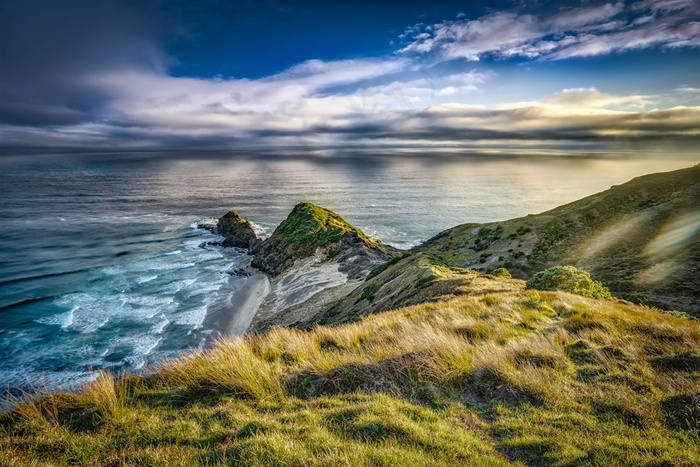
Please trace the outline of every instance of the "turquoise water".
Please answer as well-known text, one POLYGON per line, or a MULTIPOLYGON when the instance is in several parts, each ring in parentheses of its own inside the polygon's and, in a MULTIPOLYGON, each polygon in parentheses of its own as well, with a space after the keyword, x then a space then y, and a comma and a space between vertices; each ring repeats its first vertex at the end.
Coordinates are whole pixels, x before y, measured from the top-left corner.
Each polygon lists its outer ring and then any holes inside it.
POLYGON ((45 156, 3 157, 0 181, 0 385, 5 389, 35 387, 62 388, 91 378, 98 369, 117 371, 140 369, 189 350, 203 348, 218 335, 217 312, 233 310, 239 282, 225 272, 240 265, 247 258, 241 251, 201 245, 217 237, 194 227, 198 221, 215 219, 232 208, 253 220, 263 235, 270 233, 298 201, 309 201, 333 209, 369 234, 400 248, 409 248, 451 226, 462 223, 500 220, 539 212, 621 183, 641 174, 690 166, 695 161, 617 158, 611 159, 543 159, 444 157, 334 159, 322 156, 311 158, 201 157, 194 154, 45 156))

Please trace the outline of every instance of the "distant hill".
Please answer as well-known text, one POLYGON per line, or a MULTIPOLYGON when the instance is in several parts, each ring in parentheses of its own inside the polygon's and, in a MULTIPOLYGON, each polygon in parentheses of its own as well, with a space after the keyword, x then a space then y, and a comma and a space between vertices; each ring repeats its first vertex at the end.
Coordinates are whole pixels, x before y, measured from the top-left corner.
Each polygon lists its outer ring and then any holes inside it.
POLYGON ((444 231, 415 249, 430 255, 446 265, 488 271, 501 267, 507 268, 514 277, 527 278, 536 272, 555 265, 572 265, 590 272, 594 278, 603 282, 617 296, 667 309, 674 309, 700 316, 700 191, 700 165, 685 169, 643 176, 602 192, 540 214, 500 222, 461 225, 444 231))

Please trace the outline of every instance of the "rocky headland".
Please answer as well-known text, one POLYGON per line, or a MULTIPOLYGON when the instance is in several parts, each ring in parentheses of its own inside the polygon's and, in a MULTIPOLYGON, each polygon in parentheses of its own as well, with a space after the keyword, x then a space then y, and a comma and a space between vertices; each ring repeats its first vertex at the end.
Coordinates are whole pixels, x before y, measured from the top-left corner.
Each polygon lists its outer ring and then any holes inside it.
POLYGON ((221 217, 216 224, 202 223, 199 227, 223 236, 222 246, 246 249, 252 257, 249 268, 228 272, 237 276, 255 275, 257 270, 267 276, 267 283, 263 284, 261 280, 248 280, 257 290, 244 293, 242 298, 236 297, 236 325, 231 328, 232 333, 241 334, 242 323, 247 323, 246 330, 259 330, 275 325, 287 325, 312 319, 332 302, 344 297, 354 290, 374 268, 401 254, 399 250, 370 237, 334 212, 307 202, 296 205, 286 219, 278 226, 270 237, 264 240, 257 237, 250 221, 233 210, 221 217))
POLYGON ((309 203, 299 203, 268 239, 257 238, 250 222, 232 210, 220 218, 215 227, 211 224, 201 226, 225 237, 222 245, 247 249, 251 255, 250 268, 237 274, 264 274, 269 282, 253 281, 259 288, 255 295, 263 298, 253 301, 256 310, 249 312, 247 332, 259 332, 274 326, 289 326, 302 328, 347 323, 377 312, 453 297, 467 292, 481 294, 511 292, 519 286, 502 278, 495 282, 489 273, 503 268, 516 279, 527 279, 539 271, 558 265, 573 265, 589 271, 611 289, 615 296, 639 303, 700 316, 699 288, 696 279, 700 268, 700 165, 673 172, 649 175, 544 213, 496 223, 461 225, 445 231, 410 251, 401 251, 368 236, 332 211, 309 203))

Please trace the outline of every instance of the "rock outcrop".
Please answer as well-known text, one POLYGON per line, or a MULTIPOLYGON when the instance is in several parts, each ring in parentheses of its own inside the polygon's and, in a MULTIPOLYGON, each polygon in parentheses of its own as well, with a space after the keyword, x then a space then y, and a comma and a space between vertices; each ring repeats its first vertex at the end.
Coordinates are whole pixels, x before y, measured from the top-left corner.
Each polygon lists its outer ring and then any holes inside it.
POLYGON ((216 233, 217 233, 225 238, 221 246, 232 247, 236 247, 246 249, 251 249, 256 245, 258 240, 251 223, 246 219, 241 217, 237 212, 232 210, 220 218, 217 223, 216 233))
POLYGON ((347 274, 350 279, 365 275, 375 266, 389 259, 396 254, 397 250, 365 235, 361 230, 354 227, 334 212, 309 203, 299 203, 269 238, 253 247, 252 252, 255 256, 252 262, 253 266, 273 276, 277 276, 291 266, 297 260, 316 255, 319 248, 326 259, 331 259, 339 264, 339 270, 347 274))

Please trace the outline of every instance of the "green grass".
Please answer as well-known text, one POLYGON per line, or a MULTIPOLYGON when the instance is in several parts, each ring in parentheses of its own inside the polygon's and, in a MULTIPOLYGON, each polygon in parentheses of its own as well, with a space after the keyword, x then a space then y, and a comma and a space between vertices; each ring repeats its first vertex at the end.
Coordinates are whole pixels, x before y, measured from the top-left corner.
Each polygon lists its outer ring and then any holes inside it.
POLYGON ((219 343, 210 350, 169 363, 149 378, 127 377, 117 381, 105 374, 76 394, 59 394, 34 400, 0 417, 0 465, 589 465, 699 465, 700 454, 700 323, 621 302, 596 300, 562 292, 525 291, 521 282, 520 289, 497 293, 487 292, 476 282, 475 288, 457 297, 372 315, 356 322, 335 327, 317 327, 310 331, 282 328, 219 343))
POLYGON ((307 202, 296 205, 287 219, 280 224, 274 233, 279 236, 279 247, 283 249, 291 249, 297 257, 309 256, 314 253, 317 248, 327 246, 339 242, 345 234, 354 230, 363 241, 374 242, 360 230, 354 227, 334 212, 307 202))
POLYGON ((386 252, 394 252, 393 248, 383 245, 380 241, 370 238, 359 229, 351 225, 336 213, 308 202, 304 202, 296 205, 289 215, 261 245, 255 252, 254 266, 265 271, 278 274, 299 259, 312 256, 320 249, 325 249, 326 257, 331 258, 339 254, 342 247, 338 244, 349 238, 349 234, 355 234, 364 247, 381 252, 382 255, 391 256, 386 252))

